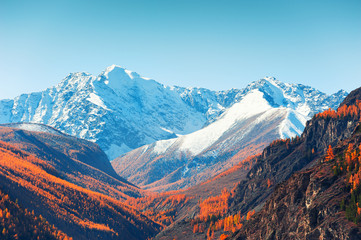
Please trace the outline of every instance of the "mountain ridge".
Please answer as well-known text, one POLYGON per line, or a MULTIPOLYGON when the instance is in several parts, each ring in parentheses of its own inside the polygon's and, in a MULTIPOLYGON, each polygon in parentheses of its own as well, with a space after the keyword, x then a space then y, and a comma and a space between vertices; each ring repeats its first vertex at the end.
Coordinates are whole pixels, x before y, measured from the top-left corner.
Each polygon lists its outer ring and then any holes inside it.
MULTIPOLYGON (((309 239, 360 239, 361 225, 360 226, 361 212, 358 207, 361 200, 360 193, 360 167, 361 127, 360 123, 361 107, 361 87, 350 93, 340 105, 337 111, 330 111, 316 115, 309 125, 309 130, 303 134, 306 141, 310 142, 317 149, 327 148, 320 153, 316 160, 306 166, 275 187, 274 191, 257 214, 239 230, 228 239, 261 239, 265 238, 274 239, 304 238, 309 239), (323 137, 317 139, 312 143, 313 135, 319 135, 321 126, 326 126, 323 137)), ((240 209, 241 204, 232 209, 240 209)), ((243 190, 240 190, 237 195, 243 190)))
MULTIPOLYGON (((262 154, 250 159, 251 167, 242 173, 238 173, 240 182, 234 187, 228 196, 222 193, 216 197, 211 197, 199 202, 194 206, 188 208, 185 215, 159 233, 154 239, 203 239, 207 238, 236 239, 360 239, 361 208, 359 208, 361 187, 360 182, 361 129, 360 125, 361 107, 361 88, 350 93, 340 105, 337 111, 328 110, 316 115, 310 120, 301 136, 293 139, 279 139, 273 142, 263 150, 262 154)), ((179 192, 187 195, 188 189, 179 192)), ((213 185, 208 188, 213 189, 213 185)))
POLYGON ((145 239, 156 234, 160 230, 161 226, 130 206, 125 204, 124 201, 133 199, 150 194, 129 183, 117 175, 112 168, 104 152, 94 143, 66 135, 57 135, 46 132, 37 132, 1 126, 0 131, 0 190, 8 193, 11 199, 16 199, 24 208, 34 211, 37 215, 41 214, 40 220, 44 222, 43 217, 47 219, 51 225, 56 225, 58 229, 75 239, 145 239))
POLYGON ((274 98, 274 84, 284 89, 284 96, 274 103, 285 106, 290 105, 290 101, 282 101, 287 98, 294 98, 297 106, 303 108, 303 114, 310 115, 337 104, 346 94, 346 92, 339 92, 329 96, 315 89, 301 85, 291 84, 284 84, 272 78, 267 78, 253 83, 243 89, 233 89, 226 91, 214 91, 203 88, 195 88, 169 87, 150 79, 142 77, 136 73, 113 64, 97 76, 82 72, 70 74, 55 86, 40 92, 20 95, 12 100, 0 100, 0 123, 27 122, 42 123, 53 127, 65 133, 96 142, 107 154, 111 160, 120 155, 144 145, 190 133, 200 129, 215 121, 225 110, 243 98, 248 91, 258 88, 262 90, 270 99, 274 98), (315 96, 319 96, 316 102, 309 100, 315 96), (295 90, 298 86, 300 90, 299 92, 295 90), (328 100, 332 104, 325 104, 328 100))
MULTIPOLYGON (((290 89, 293 85, 281 83, 273 78, 263 80, 250 84, 243 94, 239 93, 240 100, 224 110, 222 114, 213 121, 198 131, 172 139, 158 141, 129 152, 112 161, 112 165, 119 175, 144 188, 159 191, 175 190, 187 188, 200 183, 230 167, 234 166, 242 159, 232 160, 232 156, 236 154, 243 155, 243 159, 259 153, 272 141, 279 138, 292 138, 301 134, 309 117, 301 113, 313 114, 311 106, 306 103, 310 100, 303 99, 299 93, 301 89, 290 89), (280 89, 274 86, 287 85, 285 93, 280 94, 280 89), (289 100, 283 96, 288 96, 289 100), (239 154, 242 150, 243 154, 239 154)), ((319 110, 328 108, 326 106, 319 106, 319 110)), ((315 98, 314 102, 321 101, 315 98)), ((315 92, 309 93, 313 96, 315 92)))

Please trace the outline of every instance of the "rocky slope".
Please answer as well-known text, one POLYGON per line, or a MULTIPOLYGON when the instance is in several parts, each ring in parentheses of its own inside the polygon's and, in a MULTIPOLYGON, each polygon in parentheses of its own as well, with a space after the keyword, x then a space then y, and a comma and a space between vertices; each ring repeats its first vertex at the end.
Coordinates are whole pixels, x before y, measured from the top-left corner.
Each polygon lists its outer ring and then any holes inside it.
POLYGON ((250 221, 236 234, 229 239, 361 239, 361 227, 346 219, 344 212, 340 211, 340 203, 349 193, 344 190, 347 189, 346 175, 340 178, 336 178, 333 173, 331 164, 318 166, 295 174, 286 182, 277 187, 271 198, 265 204, 261 211, 250 221))
POLYGON ((49 125, 65 133, 95 142, 105 151, 109 158, 113 159, 124 153, 155 141, 173 138, 179 134, 183 135, 193 132, 214 121, 220 114, 247 95, 250 91, 258 89, 273 107, 288 107, 309 118, 315 113, 330 107, 336 107, 346 94, 343 90, 330 96, 310 87, 293 84, 284 84, 272 78, 268 78, 252 83, 244 89, 234 89, 227 91, 211 91, 206 89, 198 88, 167 87, 153 80, 147 79, 132 71, 113 65, 97 76, 86 73, 74 73, 69 75, 56 86, 41 92, 21 95, 12 100, 0 100, 0 123, 33 122, 49 125))
MULTIPOLYGON (((257 163, 248 174, 248 179, 240 183, 237 188, 235 196, 232 203, 232 209, 243 212, 252 209, 261 207, 265 200, 274 189, 267 186, 268 179, 272 182, 274 186, 289 178, 293 173, 304 168, 315 164, 314 160, 323 155, 330 144, 333 147, 341 141, 350 137, 358 124, 359 120, 358 116, 348 116, 342 119, 324 118, 314 118, 307 122, 305 129, 301 136, 298 140, 290 141, 282 141, 276 142, 265 148, 260 158, 257 163)), ((347 97, 340 107, 350 101, 347 97)))
MULTIPOLYGON (((229 239, 344 239, 361 239, 360 211, 358 205, 358 203, 361 199, 358 195, 360 191, 359 157, 361 153, 359 150, 361 145, 361 126, 359 122, 351 136, 340 141, 334 148, 331 154, 327 153, 326 157, 322 156, 312 167, 294 174, 290 179, 276 187, 272 195, 259 212, 236 233, 229 239), (355 204, 355 209, 352 208, 352 204, 355 204)), ((361 100, 361 88, 352 92, 345 100, 343 104, 350 106, 355 104, 356 99, 361 100)), ((348 116, 340 116, 339 118, 351 126, 360 115, 358 114, 356 118, 348 116)), ((328 121, 334 121, 336 117, 321 117, 321 119, 328 121)), ((339 129, 336 124, 334 130, 339 129)), ((333 135, 326 134, 330 137, 333 135)))
MULTIPOLYGON (((353 223, 346 219, 340 205, 341 199, 350 199, 349 173, 345 173, 335 176, 334 169, 336 159, 329 163, 324 163, 324 156, 329 145, 335 149, 335 156, 340 156, 350 142, 357 149, 361 142, 361 136, 359 124, 361 113, 361 88, 352 92, 343 102, 340 106, 338 112, 328 111, 318 115, 308 122, 302 135, 292 140, 278 140, 273 142, 257 157, 251 162, 255 163, 234 189, 228 201, 228 208, 212 221, 212 216, 203 220, 197 220, 197 216, 202 210, 194 212, 190 211, 188 217, 171 225, 157 235, 155 239, 166 239, 170 236, 176 239, 186 239, 182 237, 197 239, 205 239, 207 234, 211 235, 213 231, 217 239, 223 233, 230 235, 232 230, 223 231, 225 222, 229 220, 236 222, 235 218, 237 214, 237 223, 234 227, 242 229, 230 239, 337 239, 358 239, 360 226, 353 223), (255 215, 255 220, 247 221, 249 213, 254 210, 261 213, 255 215), (360 102, 356 108, 355 105, 357 98, 360 102), (202 225, 202 232, 196 230, 202 225)), ((214 205, 209 209, 216 208, 221 202, 213 199, 214 205)), ((345 202, 351 204, 352 199, 345 202)), ((358 167, 352 167, 357 171, 358 167)), ((212 214, 217 216, 217 212, 212 214)), ((347 169, 344 165, 343 169, 347 169)))

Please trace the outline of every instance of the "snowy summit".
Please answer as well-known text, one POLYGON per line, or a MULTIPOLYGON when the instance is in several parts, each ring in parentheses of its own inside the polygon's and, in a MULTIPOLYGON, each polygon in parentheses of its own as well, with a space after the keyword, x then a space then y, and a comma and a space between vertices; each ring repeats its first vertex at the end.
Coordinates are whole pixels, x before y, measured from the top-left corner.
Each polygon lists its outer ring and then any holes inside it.
MULTIPOLYGON (((65 133, 96 142, 107 154, 109 158, 113 159, 136 148, 161 140, 172 139, 178 136, 190 134, 207 126, 219 119, 235 104, 247 100, 247 95, 259 90, 258 97, 263 98, 257 100, 268 104, 269 109, 283 107, 294 111, 294 117, 304 125, 304 119, 308 119, 315 113, 330 107, 334 107, 346 96, 346 92, 339 92, 330 96, 310 87, 293 84, 286 84, 272 78, 266 78, 252 83, 243 89, 234 89, 227 91, 213 91, 202 88, 169 87, 119 66, 112 65, 97 76, 82 72, 70 74, 56 86, 49 88, 42 92, 23 94, 12 100, 0 100, 0 123, 34 122, 49 125, 65 133)), ((299 133, 302 127, 296 125, 297 129, 287 133, 288 124, 284 124, 285 128, 283 132, 285 137, 299 133)), ((186 139, 184 145, 188 145, 186 139)))

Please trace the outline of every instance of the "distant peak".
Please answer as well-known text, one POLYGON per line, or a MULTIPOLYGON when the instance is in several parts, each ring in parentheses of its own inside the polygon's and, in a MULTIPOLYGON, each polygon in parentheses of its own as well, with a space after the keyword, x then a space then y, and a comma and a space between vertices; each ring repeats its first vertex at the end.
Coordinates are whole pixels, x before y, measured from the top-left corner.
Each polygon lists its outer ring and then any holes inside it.
POLYGON ((102 72, 101 75, 106 76, 104 77, 109 78, 111 75, 118 76, 118 77, 124 75, 122 76, 126 75, 130 78, 132 79, 137 78, 141 77, 140 76, 138 73, 131 71, 121 66, 113 64, 105 69, 106 70, 102 72))
POLYGON ((274 85, 279 85, 281 82, 282 84, 282 82, 278 80, 274 77, 270 76, 272 77, 267 76, 260 80, 261 81, 262 81, 270 83, 274 85))
POLYGON ((269 76, 267 76, 263 78, 264 80, 272 82, 271 81, 273 82, 278 81, 275 77, 269 76))
POLYGON ((86 72, 74 72, 76 73, 71 73, 66 76, 59 84, 57 84, 55 88, 59 89, 57 90, 63 89, 69 87, 75 89, 80 89, 88 85, 91 81, 93 78, 94 77, 90 74, 86 72))
POLYGON ((6 127, 24 130, 29 131, 38 132, 49 133, 57 135, 65 136, 62 132, 50 126, 44 124, 36 123, 24 122, 20 122, 18 123, 14 123, 0 124, 1 127, 6 127))
POLYGON ((87 72, 75 72, 73 73, 69 73, 66 78, 78 77, 91 76, 91 74, 87 72))
POLYGON ((114 70, 115 69, 121 69, 126 70, 126 68, 118 65, 113 64, 113 65, 110 66, 106 68, 105 72, 110 72, 114 70))
POLYGON ((339 91, 334 94, 338 94, 336 95, 340 94, 348 94, 348 92, 342 89, 340 90, 339 91))
POLYGON ((257 81, 255 81, 249 84, 248 87, 255 88, 253 87, 259 88, 265 86, 270 86, 272 85, 278 88, 285 84, 283 83, 275 78, 276 77, 271 77, 267 76, 257 81))

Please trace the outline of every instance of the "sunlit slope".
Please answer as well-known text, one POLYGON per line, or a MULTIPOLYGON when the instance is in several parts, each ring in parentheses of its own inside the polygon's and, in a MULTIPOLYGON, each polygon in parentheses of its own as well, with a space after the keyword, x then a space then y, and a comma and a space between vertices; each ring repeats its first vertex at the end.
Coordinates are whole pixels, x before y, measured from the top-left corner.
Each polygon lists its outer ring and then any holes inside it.
POLYGON ((38 239, 61 240, 68 240, 70 239, 67 235, 60 231, 55 227, 50 225, 41 215, 37 216, 32 212, 27 209, 22 208, 17 202, 12 200, 9 196, 0 190, 0 229, 2 229, 0 235, 1 240, 24 239, 38 239))
POLYGON ((57 132, 52 128, 45 125, 21 123, 22 124, 7 124, 12 127, 0 127, 0 140, 11 144, 22 150, 34 155, 48 163, 56 170, 59 177, 82 187, 105 194, 117 199, 126 199, 130 197, 136 197, 144 195, 144 191, 136 187, 117 175, 110 164, 108 159, 102 150, 94 143, 57 132))
POLYGON ((7 143, 0 141, 0 188, 6 190, 12 199, 18 199, 20 204, 30 210, 34 210, 36 214, 40 214, 46 218, 49 222, 75 239, 144 239, 155 234, 159 230, 159 225, 150 220, 136 210, 126 205, 103 194, 92 191, 76 185, 61 178, 62 174, 53 166, 47 162, 41 159, 7 143))

